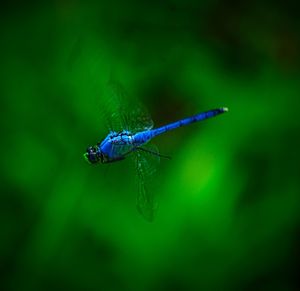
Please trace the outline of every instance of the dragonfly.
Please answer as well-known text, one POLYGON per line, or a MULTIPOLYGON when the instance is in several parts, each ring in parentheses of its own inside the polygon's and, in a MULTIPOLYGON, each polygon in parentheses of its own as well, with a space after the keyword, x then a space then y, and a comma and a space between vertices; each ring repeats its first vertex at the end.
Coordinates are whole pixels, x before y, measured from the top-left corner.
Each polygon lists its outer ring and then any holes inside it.
POLYGON ((228 111, 228 107, 222 107, 210 110, 155 128, 153 128, 153 122, 149 114, 142 106, 138 106, 134 109, 129 106, 125 106, 124 99, 126 99, 127 94, 122 85, 114 80, 108 83, 109 92, 108 96, 109 104, 113 104, 106 113, 106 121, 108 121, 109 132, 104 139, 93 146, 89 146, 84 154, 85 160, 90 164, 104 164, 117 162, 123 160, 129 156, 133 156, 138 179, 138 192, 136 201, 138 210, 143 217, 148 221, 152 221, 157 208, 157 204, 152 193, 147 188, 147 182, 156 170, 160 158, 170 159, 170 157, 160 154, 156 147, 149 143, 156 137, 172 130, 214 117, 228 111))

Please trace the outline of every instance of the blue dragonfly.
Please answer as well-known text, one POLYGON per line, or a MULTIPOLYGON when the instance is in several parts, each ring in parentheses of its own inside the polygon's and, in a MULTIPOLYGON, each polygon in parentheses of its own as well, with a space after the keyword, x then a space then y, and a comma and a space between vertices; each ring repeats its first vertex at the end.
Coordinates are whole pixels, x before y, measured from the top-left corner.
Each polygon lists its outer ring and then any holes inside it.
POLYGON ((161 155, 155 146, 149 143, 154 138, 171 130, 213 117, 228 111, 227 107, 222 107, 197 114, 168 124, 157 128, 153 128, 153 122, 149 114, 142 106, 138 106, 134 109, 130 106, 126 106, 124 101, 127 95, 123 87, 117 81, 109 81, 108 86, 109 91, 108 98, 109 102, 106 104, 105 119, 108 122, 109 132, 105 138, 100 142, 93 146, 89 146, 84 154, 84 158, 88 163, 93 164, 103 163, 103 164, 115 162, 123 160, 128 156, 133 156, 135 162, 138 181, 137 209, 148 222, 153 220, 157 205, 153 194, 147 188, 147 180, 150 180, 155 171, 161 157, 169 159, 171 157, 161 155))

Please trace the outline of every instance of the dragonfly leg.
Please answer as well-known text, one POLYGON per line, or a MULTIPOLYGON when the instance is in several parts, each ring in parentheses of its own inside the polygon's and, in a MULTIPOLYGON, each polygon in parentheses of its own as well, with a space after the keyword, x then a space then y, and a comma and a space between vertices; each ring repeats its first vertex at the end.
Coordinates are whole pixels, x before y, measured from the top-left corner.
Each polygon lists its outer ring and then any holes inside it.
POLYGON ((140 150, 148 153, 154 155, 158 156, 162 158, 171 159, 171 158, 170 156, 162 155, 156 152, 146 149, 142 147, 137 147, 134 149, 139 150, 140 150))

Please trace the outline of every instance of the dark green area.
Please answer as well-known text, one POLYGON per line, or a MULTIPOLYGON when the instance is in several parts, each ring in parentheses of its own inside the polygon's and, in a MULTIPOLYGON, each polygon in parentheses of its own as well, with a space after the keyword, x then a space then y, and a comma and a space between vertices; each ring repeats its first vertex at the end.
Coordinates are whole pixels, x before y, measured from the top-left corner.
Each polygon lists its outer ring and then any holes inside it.
POLYGON ((273 1, 253 1, 249 4, 235 1, 190 1, 154 1, 150 4, 134 1, 118 4, 108 1, 98 5, 77 1, 56 1, 49 5, 12 2, 1 9, 1 88, 1 126, 0 267, 0 290, 235 290, 296 290, 299 264, 299 175, 300 122, 299 112, 300 66, 299 7, 289 0, 280 5, 273 1), (85 162, 82 155, 88 145, 97 142, 107 133, 100 112, 105 100, 104 88, 112 72, 131 95, 143 102, 152 114, 155 124, 159 125, 206 110, 222 106, 230 107, 229 113, 207 121, 179 129, 157 138, 156 143, 162 153, 173 156, 172 160, 162 161, 157 179, 156 193, 160 200, 160 207, 154 222, 150 224, 141 218, 135 208, 136 189, 134 170, 129 160, 114 164, 108 169, 102 165, 94 167, 85 162))

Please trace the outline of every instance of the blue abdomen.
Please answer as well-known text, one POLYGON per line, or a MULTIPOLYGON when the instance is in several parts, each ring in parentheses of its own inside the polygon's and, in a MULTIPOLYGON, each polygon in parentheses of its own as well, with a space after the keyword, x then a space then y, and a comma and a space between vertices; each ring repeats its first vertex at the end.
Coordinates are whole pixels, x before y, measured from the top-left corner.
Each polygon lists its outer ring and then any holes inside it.
POLYGON ((163 133, 177 128, 183 126, 188 125, 192 123, 204 120, 218 115, 228 111, 229 110, 225 107, 221 108, 215 109, 200 113, 196 115, 183 119, 155 129, 151 130, 152 132, 152 137, 159 135, 163 133))
POLYGON ((137 133, 132 136, 132 142, 134 146, 139 146, 145 143, 146 143, 154 137, 163 133, 177 128, 183 126, 188 125, 192 123, 204 120, 218 115, 228 111, 228 109, 224 107, 225 108, 220 108, 208 111, 180 120, 161 127, 155 129, 143 131, 137 133))
POLYGON ((154 133, 153 130, 146 130, 148 131, 144 131, 136 133, 133 137, 133 141, 135 145, 135 146, 139 146, 147 142, 152 138, 154 137, 154 133))

